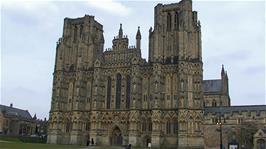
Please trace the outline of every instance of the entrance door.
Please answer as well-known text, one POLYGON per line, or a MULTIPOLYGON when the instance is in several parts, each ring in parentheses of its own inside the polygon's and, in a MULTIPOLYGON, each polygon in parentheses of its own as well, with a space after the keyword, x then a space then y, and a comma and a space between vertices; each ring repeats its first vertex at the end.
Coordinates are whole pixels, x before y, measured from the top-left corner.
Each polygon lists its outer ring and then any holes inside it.
POLYGON ((122 145, 123 141, 123 137, 122 136, 121 131, 117 126, 113 131, 112 133, 111 140, 112 145, 118 146, 122 145))
POLYGON ((265 144, 265 140, 261 139, 260 138, 257 142, 258 149, 265 149, 266 145, 265 144))
POLYGON ((144 147, 149 147, 149 143, 151 143, 151 138, 150 137, 146 137, 146 146, 144 147))

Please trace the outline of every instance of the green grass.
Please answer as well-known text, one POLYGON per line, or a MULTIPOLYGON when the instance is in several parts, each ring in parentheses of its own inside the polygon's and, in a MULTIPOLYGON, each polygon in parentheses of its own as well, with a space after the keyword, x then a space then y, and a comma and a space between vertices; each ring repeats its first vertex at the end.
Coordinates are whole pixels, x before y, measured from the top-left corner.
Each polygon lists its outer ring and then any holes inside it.
MULTIPOLYGON (((82 149, 86 148, 85 146, 67 145, 58 145, 52 144, 34 143, 26 143, 15 141, 17 142, 1 142, 4 140, 0 140, 0 144, 0 149, 82 149)), ((96 146, 92 148, 95 149, 124 149, 124 147, 102 147, 96 146)), ((132 148, 135 149, 148 149, 146 148, 132 148)), ((11 141, 13 140, 8 140, 11 141)), ((8 141, 7 139, 6 141, 8 141)))
POLYGON ((49 144, 33 143, 29 143, 13 142, 0 142, 0 148, 3 149, 78 149, 82 148, 81 146, 69 145, 59 145, 49 144))
POLYGON ((17 142, 21 142, 21 141, 18 137, 4 136, 0 136, 0 140, 4 141, 17 142))

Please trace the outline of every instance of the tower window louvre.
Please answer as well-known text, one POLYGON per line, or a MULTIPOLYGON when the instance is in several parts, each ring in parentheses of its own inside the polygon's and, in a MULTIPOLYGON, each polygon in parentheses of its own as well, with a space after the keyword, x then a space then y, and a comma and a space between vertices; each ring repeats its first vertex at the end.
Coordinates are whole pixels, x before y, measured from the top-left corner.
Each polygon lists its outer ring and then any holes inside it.
POLYGON ((171 21, 172 23, 171 18, 171 14, 169 12, 167 15, 167 31, 170 31, 171 29, 171 21))

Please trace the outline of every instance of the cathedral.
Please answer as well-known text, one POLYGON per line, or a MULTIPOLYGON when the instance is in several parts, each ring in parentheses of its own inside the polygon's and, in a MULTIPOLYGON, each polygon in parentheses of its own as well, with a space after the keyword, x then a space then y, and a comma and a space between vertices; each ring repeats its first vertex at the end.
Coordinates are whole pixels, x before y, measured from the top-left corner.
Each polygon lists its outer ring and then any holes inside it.
MULTIPOLYGON (((52 96, 47 143, 56 144, 75 144, 84 145, 91 139, 96 145, 109 146, 120 146, 130 144, 134 146, 144 147, 150 144, 155 148, 201 149, 206 148, 214 148, 219 146, 219 134, 216 130, 218 121, 222 118, 226 124, 223 128, 224 137, 231 132, 237 132, 234 128, 248 120, 257 124, 257 128, 263 128, 266 124, 266 105, 250 106, 231 106, 230 101, 227 71, 222 67, 220 79, 212 80, 203 80, 203 68, 201 38, 201 26, 197 16, 197 12, 192 10, 192 0, 183 0, 177 3, 156 5, 154 9, 154 25, 149 31, 148 62, 141 56, 141 29, 136 27, 136 46, 129 46, 129 38, 124 34, 121 23, 118 33, 112 41, 112 48, 104 50, 103 26, 95 20, 94 16, 86 15, 84 17, 72 19, 64 18, 63 36, 57 41, 53 83, 52 96)), ((221 140, 227 145, 233 138, 229 135, 221 140)))

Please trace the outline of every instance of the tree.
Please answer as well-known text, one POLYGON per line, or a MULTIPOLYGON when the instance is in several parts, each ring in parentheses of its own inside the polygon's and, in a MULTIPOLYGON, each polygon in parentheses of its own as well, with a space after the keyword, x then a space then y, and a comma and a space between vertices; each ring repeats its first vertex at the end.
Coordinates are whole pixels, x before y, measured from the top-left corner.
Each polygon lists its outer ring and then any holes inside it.
POLYGON ((253 148, 253 137, 257 130, 257 126, 253 123, 249 122, 244 122, 242 123, 236 127, 236 139, 239 143, 240 147, 245 146, 245 148, 253 148))

